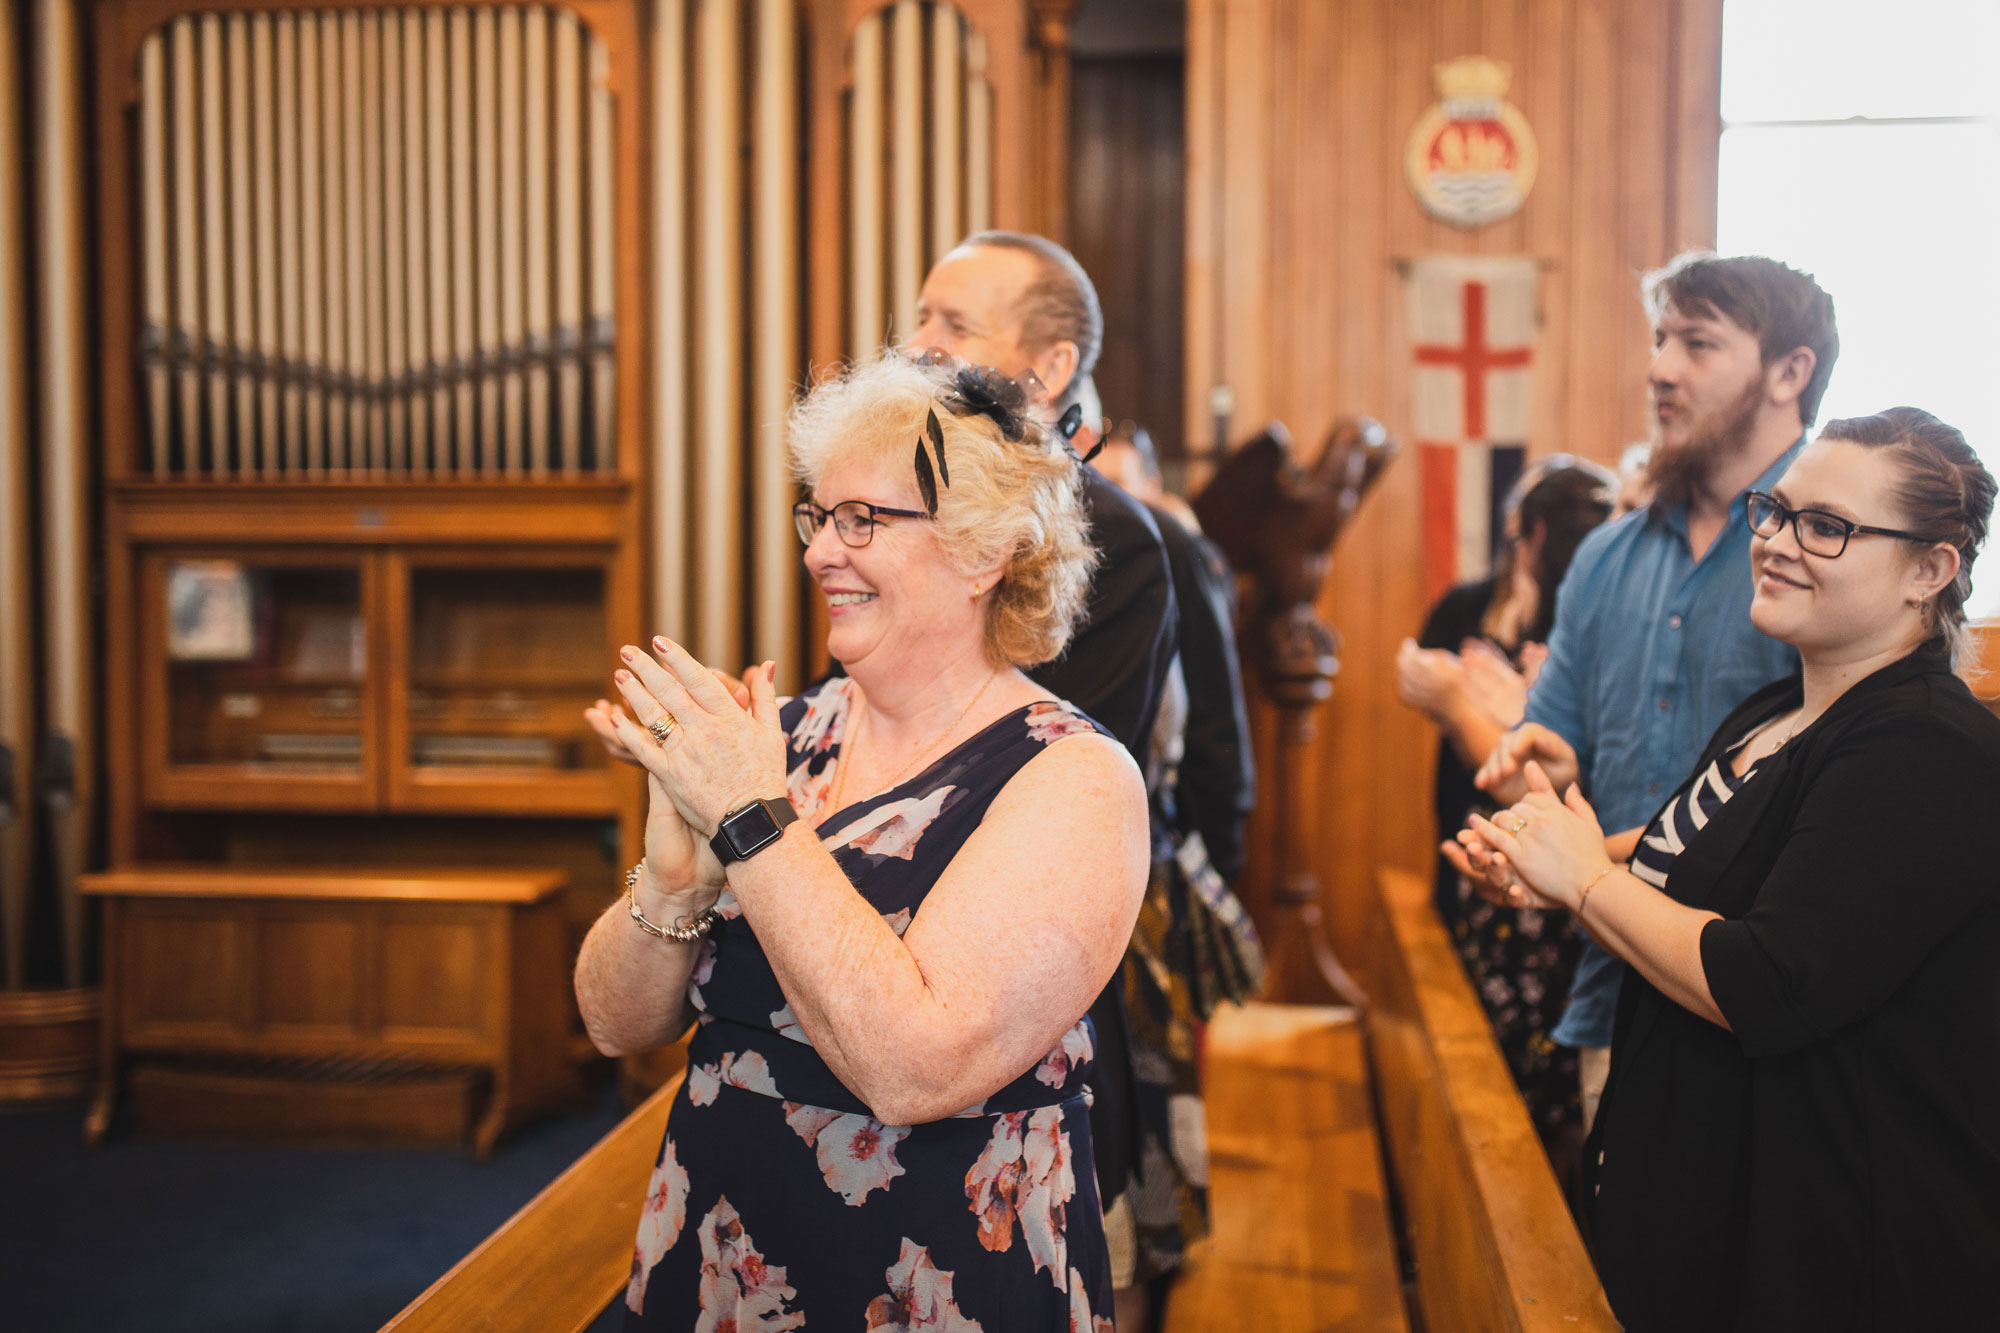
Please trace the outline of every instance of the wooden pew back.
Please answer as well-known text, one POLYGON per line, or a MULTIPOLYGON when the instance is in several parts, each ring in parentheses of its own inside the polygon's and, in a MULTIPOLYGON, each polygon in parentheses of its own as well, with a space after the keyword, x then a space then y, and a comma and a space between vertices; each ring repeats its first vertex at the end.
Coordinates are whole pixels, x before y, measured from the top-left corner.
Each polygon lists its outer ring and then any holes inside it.
POLYGON ((538 1333, 582 1333, 626 1287, 643 1196, 681 1078, 677 1076, 653 1094, 583 1156, 385 1326, 381 1333, 482 1333, 493 1330, 534 1330, 538 1333))
POLYGON ((1370 909, 1365 947, 1371 1002, 1368 1021, 1375 1090, 1393 1185, 1400 1201, 1417 1277, 1417 1298, 1429 1333, 1616 1333, 1618 1326, 1526 1110, 1445 930, 1431 908, 1429 883, 1405 872, 1384 871, 1370 909))

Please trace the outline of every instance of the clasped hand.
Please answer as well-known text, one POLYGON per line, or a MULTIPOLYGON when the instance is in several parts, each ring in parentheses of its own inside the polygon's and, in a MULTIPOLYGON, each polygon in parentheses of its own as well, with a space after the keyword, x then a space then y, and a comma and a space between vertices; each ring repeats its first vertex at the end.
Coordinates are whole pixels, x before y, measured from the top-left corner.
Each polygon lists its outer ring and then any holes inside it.
POLYGON ((1562 797, 1541 764, 1531 759, 1523 766, 1524 796, 1491 819, 1474 814, 1467 828, 1440 845, 1444 856, 1489 898, 1505 906, 1576 909, 1581 891, 1608 865, 1604 835, 1594 811, 1572 782, 1562 797))
POLYGON ((623 648, 615 681, 626 707, 600 704, 589 712, 592 727, 647 771, 650 803, 646 831, 647 861, 664 890, 678 892, 698 882, 719 888, 723 873, 707 844, 725 815, 757 799, 786 791, 784 742, 774 684, 775 664, 769 662, 746 672, 743 686, 733 690, 728 678, 708 670, 679 645, 657 636, 652 643, 657 659, 633 647, 623 648), (658 742, 648 728, 671 715, 673 723, 664 743, 658 742))

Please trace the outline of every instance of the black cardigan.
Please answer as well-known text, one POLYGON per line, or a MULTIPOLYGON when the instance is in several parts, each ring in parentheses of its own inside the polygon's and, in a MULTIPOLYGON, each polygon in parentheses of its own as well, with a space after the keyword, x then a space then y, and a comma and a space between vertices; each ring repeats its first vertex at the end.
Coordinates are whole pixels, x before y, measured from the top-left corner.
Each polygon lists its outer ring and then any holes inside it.
MULTIPOLYGON (((1667 890, 1677 900, 1721 915, 1702 930, 1700 956, 1726 1031, 1675 1004, 1633 972, 1620 998, 1609 1083, 1586 1159, 1595 1170, 1594 1243, 1612 1308, 1633 1332, 2000 1328, 2000 867, 1987 836, 2000 822, 2000 721, 1972 697, 1935 641, 1852 686, 1820 719, 1768 759, 1677 858, 1667 890)), ((1758 691, 1720 725, 1695 773, 1763 722, 1799 705, 1802 685, 1796 676, 1758 691)))

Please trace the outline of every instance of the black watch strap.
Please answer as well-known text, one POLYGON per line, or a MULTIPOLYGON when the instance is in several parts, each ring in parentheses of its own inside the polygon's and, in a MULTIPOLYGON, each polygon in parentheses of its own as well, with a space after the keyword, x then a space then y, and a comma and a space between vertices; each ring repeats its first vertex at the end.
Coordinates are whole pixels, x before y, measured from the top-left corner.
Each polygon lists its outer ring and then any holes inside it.
POLYGON ((719 862, 724 866, 747 859, 778 840, 786 827, 797 820, 798 815, 787 798, 757 800, 724 816, 709 843, 719 862))

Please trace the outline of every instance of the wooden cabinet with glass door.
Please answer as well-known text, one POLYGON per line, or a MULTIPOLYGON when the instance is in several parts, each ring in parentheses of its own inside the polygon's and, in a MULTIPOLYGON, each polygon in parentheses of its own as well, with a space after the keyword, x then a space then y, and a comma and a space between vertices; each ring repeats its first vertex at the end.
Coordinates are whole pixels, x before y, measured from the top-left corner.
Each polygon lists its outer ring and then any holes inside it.
POLYGON ((369 554, 223 548, 151 550, 141 562, 142 745, 145 801, 156 809, 375 810, 381 798, 375 620, 377 569, 369 554))
POLYGON ((141 562, 144 803, 155 810, 570 816, 615 815, 620 809, 609 762, 581 715, 607 689, 613 652, 608 604, 619 592, 613 552, 582 547, 526 551, 388 546, 345 551, 170 548, 150 550, 141 562))
POLYGON ((387 805, 399 811, 581 815, 615 813, 609 759, 581 716, 584 708, 606 692, 613 659, 606 611, 611 573, 608 554, 554 551, 502 556, 486 550, 429 550, 388 552, 385 573, 390 633, 386 753, 387 805))

